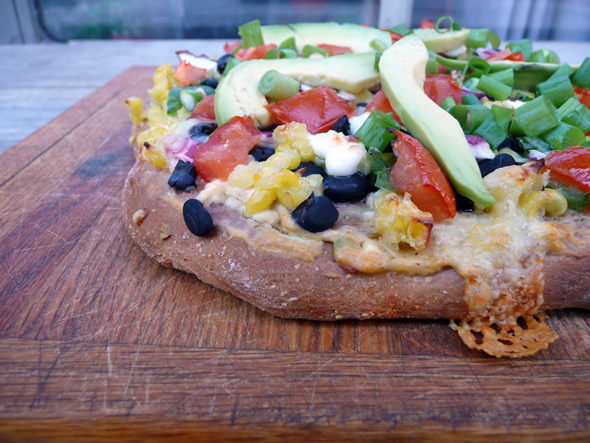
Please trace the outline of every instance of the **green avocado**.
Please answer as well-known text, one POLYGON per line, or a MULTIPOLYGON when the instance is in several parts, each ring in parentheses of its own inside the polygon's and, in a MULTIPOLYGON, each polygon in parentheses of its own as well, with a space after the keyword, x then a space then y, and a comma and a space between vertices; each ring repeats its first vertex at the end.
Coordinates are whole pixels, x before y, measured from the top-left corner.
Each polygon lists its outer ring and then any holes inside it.
POLYGON ((262 33, 265 44, 272 43, 278 45, 288 38, 294 37, 298 53, 301 53, 304 46, 309 45, 327 44, 352 48, 351 49, 353 53, 366 52, 373 50, 369 43, 373 40, 380 40, 387 48, 393 43, 389 33, 372 27, 367 27, 354 24, 341 24, 333 22, 326 23, 299 23, 284 25, 277 25, 261 26, 262 33))
POLYGON ((266 127, 270 120, 270 115, 265 107, 267 100, 257 87, 263 75, 270 70, 275 70, 291 77, 303 84, 311 86, 326 86, 358 93, 365 89, 370 88, 378 84, 380 80, 374 66, 375 52, 348 54, 317 59, 305 58, 263 60, 253 60, 240 63, 224 76, 217 87, 214 104, 217 123, 222 125, 234 116, 241 116, 250 115, 258 127, 266 127))
POLYGON ((426 64, 428 60, 428 51, 421 39, 413 35, 409 35, 398 41, 382 54, 379 64, 382 85, 386 96, 408 130, 435 158, 459 193, 471 199, 482 206, 490 206, 495 202, 494 198, 486 189, 477 164, 458 121, 429 98, 423 91, 426 64))
POLYGON ((419 37, 425 44, 428 50, 438 53, 447 52, 456 49, 465 44, 466 41, 469 34, 469 29, 463 29, 455 31, 438 32, 434 29, 414 29, 413 34, 419 37))

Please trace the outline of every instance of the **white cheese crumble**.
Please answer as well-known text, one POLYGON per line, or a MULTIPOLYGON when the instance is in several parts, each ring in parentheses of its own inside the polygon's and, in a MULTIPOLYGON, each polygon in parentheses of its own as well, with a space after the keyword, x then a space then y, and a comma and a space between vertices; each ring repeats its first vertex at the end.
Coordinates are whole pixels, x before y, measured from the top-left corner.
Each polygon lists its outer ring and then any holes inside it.
POLYGON ((350 125, 350 131, 352 134, 356 134, 356 133, 364 123, 370 114, 370 112, 365 112, 357 116, 355 116, 349 119, 350 125))
POLYGON ((327 132, 308 136, 315 155, 325 160, 325 167, 326 171, 329 175, 340 176, 345 176, 355 174, 359 168, 359 165, 365 158, 367 154, 363 145, 359 142, 349 142, 343 134, 331 130, 327 132))

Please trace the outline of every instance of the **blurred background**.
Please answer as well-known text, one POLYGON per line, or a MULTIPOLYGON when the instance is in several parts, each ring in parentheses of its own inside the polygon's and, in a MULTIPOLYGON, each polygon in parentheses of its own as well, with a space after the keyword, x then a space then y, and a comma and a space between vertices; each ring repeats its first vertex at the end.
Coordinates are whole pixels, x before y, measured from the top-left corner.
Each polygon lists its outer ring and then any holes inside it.
POLYGON ((262 24, 332 21, 365 24, 385 28, 401 23, 417 28, 423 18, 435 19, 442 15, 450 15, 467 27, 490 27, 504 40, 527 38, 535 40, 590 41, 590 0, 381 0, 228 0, 206 1, 180 0, 1 0, 0 5, 0 44, 36 43, 46 41, 65 41, 83 39, 237 39, 237 26, 254 19, 260 19, 262 24))

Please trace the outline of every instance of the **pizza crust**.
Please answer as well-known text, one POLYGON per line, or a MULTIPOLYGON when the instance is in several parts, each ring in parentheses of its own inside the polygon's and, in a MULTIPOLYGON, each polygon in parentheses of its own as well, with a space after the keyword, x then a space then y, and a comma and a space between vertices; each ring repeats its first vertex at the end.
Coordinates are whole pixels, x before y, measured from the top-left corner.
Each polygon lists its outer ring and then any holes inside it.
MULTIPOLYGON (((170 191, 167 182, 169 171, 156 169, 149 163, 139 158, 126 180, 123 195, 124 216, 125 224, 135 242, 151 257, 164 265, 192 273, 205 282, 239 297, 264 311, 280 317, 319 320, 386 318, 464 318, 469 314, 464 298, 466 282, 452 267, 428 276, 415 276, 390 272, 374 274, 346 273, 334 260, 332 244, 324 243, 320 254, 311 262, 284 256, 262 252, 242 239, 230 234, 232 227, 242 231, 244 219, 239 213, 222 205, 208 206, 216 226, 215 232, 201 239, 188 232, 178 207, 167 195, 170 191)), ((539 310, 571 308, 590 309, 590 251, 587 247, 578 249, 575 255, 549 255, 545 257, 545 280, 544 301, 539 310)), ((590 216, 578 217, 579 229, 590 231, 590 216)), ((194 193, 179 192, 177 198, 183 199, 194 198, 194 193)))

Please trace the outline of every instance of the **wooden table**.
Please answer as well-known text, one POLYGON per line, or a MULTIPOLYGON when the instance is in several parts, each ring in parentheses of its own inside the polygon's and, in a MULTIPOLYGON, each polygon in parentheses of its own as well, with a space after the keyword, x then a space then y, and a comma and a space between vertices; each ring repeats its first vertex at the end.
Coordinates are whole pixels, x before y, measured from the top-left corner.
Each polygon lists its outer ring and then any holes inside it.
POLYGON ((160 438, 244 439, 371 440, 401 439, 478 440, 513 439, 581 440, 590 438, 590 313, 575 310, 552 313, 548 324, 562 337, 546 351, 522 360, 495 359, 467 349, 445 321, 343 321, 332 323, 285 320, 272 317, 231 296, 205 285, 192 276, 159 266, 132 243, 121 222, 120 190, 133 158, 127 142, 130 128, 123 102, 128 95, 145 95, 153 68, 133 66, 1 155, 0 191, 0 440, 17 441, 34 439, 65 441, 160 438))

